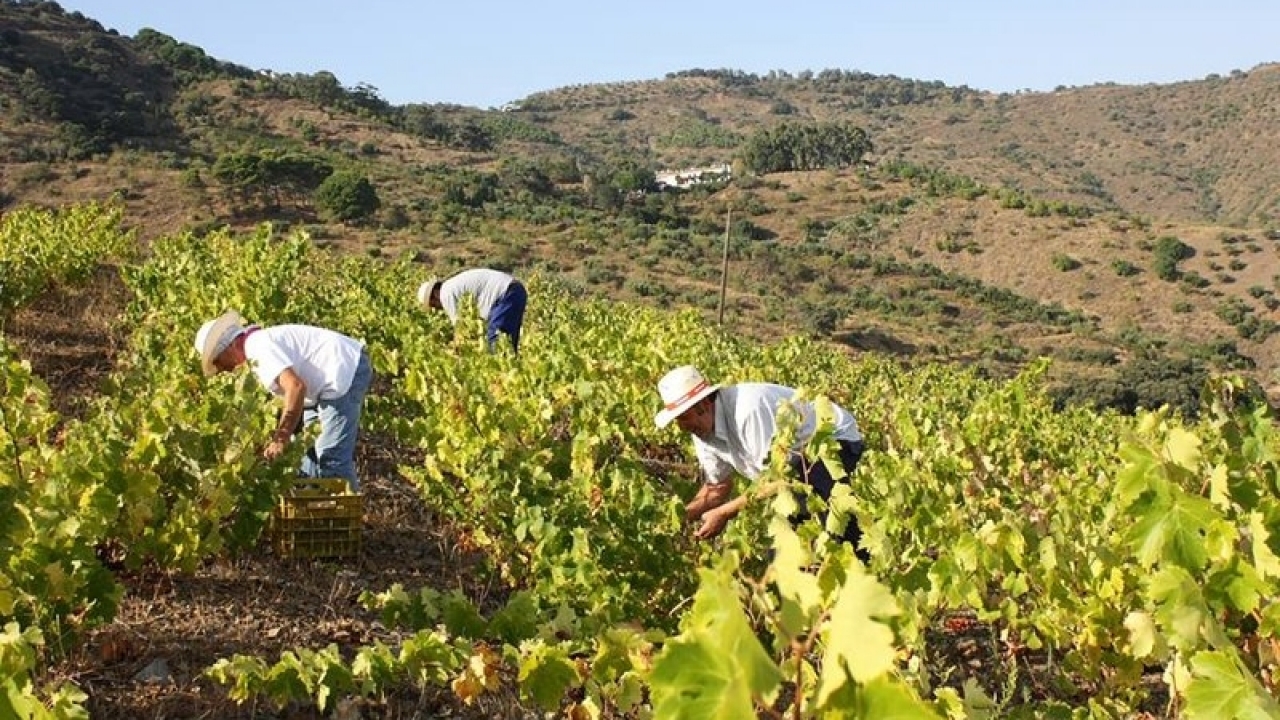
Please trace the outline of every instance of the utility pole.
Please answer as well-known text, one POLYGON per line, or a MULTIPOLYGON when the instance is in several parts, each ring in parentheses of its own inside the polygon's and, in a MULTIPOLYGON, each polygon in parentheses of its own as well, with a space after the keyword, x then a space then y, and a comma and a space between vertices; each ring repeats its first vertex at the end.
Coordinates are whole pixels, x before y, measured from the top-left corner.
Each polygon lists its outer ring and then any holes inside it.
POLYGON ((732 210, 731 207, 726 210, 726 226, 723 246, 722 265, 718 312, 718 325, 723 326, 726 295, 729 252, 729 246, 732 210))

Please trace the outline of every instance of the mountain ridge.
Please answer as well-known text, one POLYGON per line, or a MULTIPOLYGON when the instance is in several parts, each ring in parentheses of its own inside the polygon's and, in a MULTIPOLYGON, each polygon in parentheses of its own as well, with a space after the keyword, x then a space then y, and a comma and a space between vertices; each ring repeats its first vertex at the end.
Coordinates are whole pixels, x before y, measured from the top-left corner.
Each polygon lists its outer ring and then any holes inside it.
POLYGON ((144 237, 226 225, 247 228, 267 220, 352 252, 411 253, 440 268, 482 264, 561 274, 593 293, 716 314, 719 262, 727 212, 734 219, 728 320, 750 333, 815 332, 857 349, 887 349, 905 357, 982 362, 1007 370, 1046 352, 1088 384, 1113 377, 1132 360, 1207 356, 1205 366, 1251 364, 1263 382, 1280 354, 1274 331, 1280 273, 1280 64, 1166 85, 1102 85, 1010 94, 845 70, 757 75, 733 70, 682 70, 660 80, 571 86, 538 92, 495 111, 442 104, 390 105, 370 86, 345 87, 332 73, 288 74, 251 70, 149 29, 127 39, 51 2, 0 1, 0 206, 115 198, 144 237), (381 199, 376 213, 349 223, 328 218, 303 187, 232 187, 221 172, 228 162, 267 158, 310 162, 369 178, 381 199), (865 128, 871 147, 856 166, 764 174, 743 172, 742 148, 771 128, 835 123, 865 128), (673 192, 654 192, 653 180, 661 169, 721 164, 734 167, 734 180, 673 192), (1188 248, 1169 279, 1157 277, 1155 248, 1167 236, 1188 248), (1080 320, 1059 321, 1057 307, 1080 320))

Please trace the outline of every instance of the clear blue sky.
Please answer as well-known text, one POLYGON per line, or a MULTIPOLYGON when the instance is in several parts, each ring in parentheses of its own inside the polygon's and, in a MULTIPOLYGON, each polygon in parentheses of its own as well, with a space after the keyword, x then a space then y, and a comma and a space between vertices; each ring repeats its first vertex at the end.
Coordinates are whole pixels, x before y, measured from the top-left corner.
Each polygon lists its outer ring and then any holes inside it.
POLYGON ((447 102, 493 108, 539 91, 575 84, 662 78, 668 71, 729 68, 762 74, 774 69, 792 72, 836 68, 933 81, 991 91, 1050 90, 1060 85, 1168 83, 1280 61, 1280 0, 835 0, 541 0, 357 0, 67 0, 60 3, 128 36, 147 26, 202 48, 214 57, 256 69, 309 73, 327 69, 348 87, 364 82, 393 104, 447 102))

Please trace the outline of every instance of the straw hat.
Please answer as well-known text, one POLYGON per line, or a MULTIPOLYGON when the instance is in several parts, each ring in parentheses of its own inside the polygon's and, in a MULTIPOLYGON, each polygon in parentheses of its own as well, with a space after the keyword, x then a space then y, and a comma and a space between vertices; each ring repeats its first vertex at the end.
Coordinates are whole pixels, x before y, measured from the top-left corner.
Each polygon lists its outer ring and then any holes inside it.
POLYGON ((658 383, 658 390, 665 407, 656 414, 655 423, 660 428, 664 428, 686 411, 708 395, 719 389, 720 385, 711 385, 696 368, 690 365, 684 365, 676 368, 667 373, 658 383))
POLYGON ((236 311, 228 311, 219 317, 203 324, 196 334, 194 344, 201 357, 202 370, 207 377, 214 374, 218 371, 213 361, 244 331, 243 320, 236 311))
POLYGON ((418 301, 424 305, 429 305, 431 296, 434 291, 442 282, 439 278, 433 278, 420 285, 417 294, 418 301))

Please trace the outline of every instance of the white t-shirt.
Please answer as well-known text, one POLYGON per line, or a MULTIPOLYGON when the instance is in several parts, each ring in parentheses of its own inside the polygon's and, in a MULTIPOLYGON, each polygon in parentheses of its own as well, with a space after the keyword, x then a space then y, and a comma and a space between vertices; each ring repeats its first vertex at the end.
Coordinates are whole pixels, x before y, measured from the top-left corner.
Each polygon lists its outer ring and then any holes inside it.
POLYGON ((313 407, 319 399, 329 400, 343 396, 349 389, 363 350, 363 343, 332 330, 306 325, 280 325, 250 331, 245 340, 244 349, 245 355, 258 379, 272 393, 279 396, 284 394, 277 380, 284 369, 291 368, 306 385, 305 404, 313 407))
MULTIPOLYGON (((710 441, 693 436, 695 452, 709 484, 721 484, 735 471, 753 481, 763 472, 776 430, 776 415, 782 404, 791 403, 796 390, 779 385, 763 383, 744 383, 719 389, 716 402, 714 433, 710 441)), ((833 403, 835 439, 856 442, 862 439, 852 414, 833 403)), ((812 436, 816 428, 816 412, 811 402, 795 404, 803 419, 797 431, 793 450, 799 450, 812 436)))
POLYGON ((440 285, 440 303, 452 322, 457 322, 459 310, 459 304, 465 295, 474 295, 479 316, 483 319, 487 319, 493 306, 506 291, 513 280, 513 276, 491 269, 477 268, 461 272, 446 280, 440 285))

